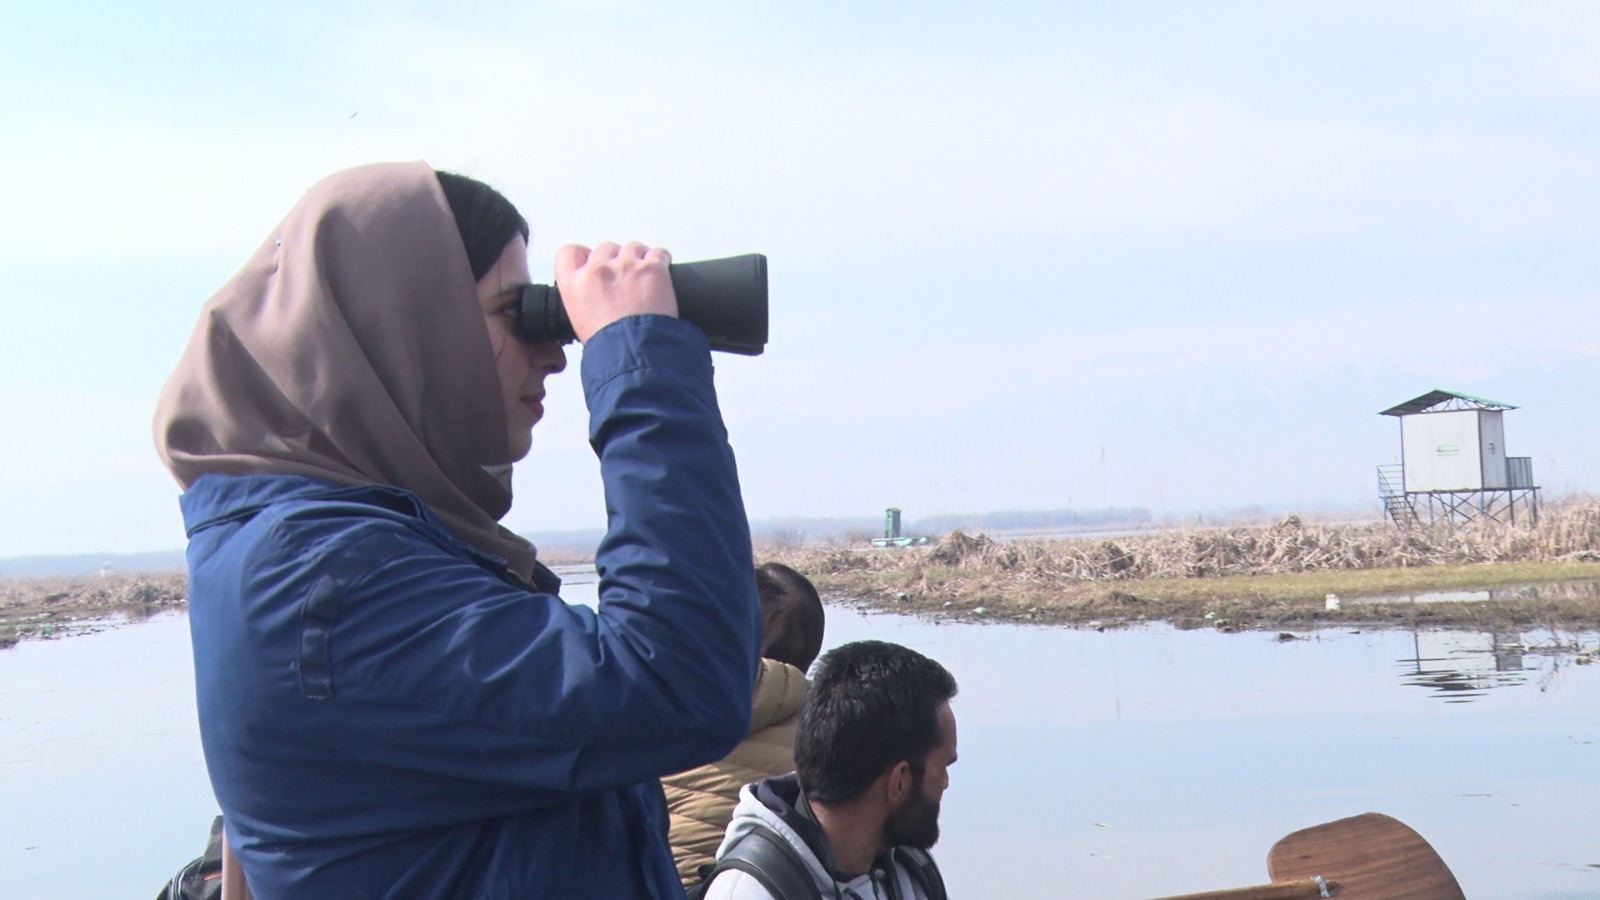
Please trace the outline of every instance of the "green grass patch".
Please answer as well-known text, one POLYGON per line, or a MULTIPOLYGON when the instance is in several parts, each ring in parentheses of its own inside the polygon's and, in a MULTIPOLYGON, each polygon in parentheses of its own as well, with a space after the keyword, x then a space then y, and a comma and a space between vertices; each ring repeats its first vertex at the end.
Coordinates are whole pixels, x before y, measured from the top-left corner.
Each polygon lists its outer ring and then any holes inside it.
POLYGON ((1318 601, 1332 592, 1347 600, 1369 597, 1409 595, 1443 591, 1484 590, 1522 585, 1600 579, 1600 564, 1558 561, 1434 565, 1422 567, 1324 571, 1192 578, 1165 578, 1122 581, 1117 587, 1140 596, 1169 601, 1198 602, 1246 599, 1290 601, 1318 601))

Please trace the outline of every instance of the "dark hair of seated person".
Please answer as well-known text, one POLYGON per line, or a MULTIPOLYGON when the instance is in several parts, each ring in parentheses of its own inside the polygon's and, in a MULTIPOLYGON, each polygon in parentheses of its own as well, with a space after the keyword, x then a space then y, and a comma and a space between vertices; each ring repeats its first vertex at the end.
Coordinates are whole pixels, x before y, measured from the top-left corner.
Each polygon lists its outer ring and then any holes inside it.
POLYGON ((833 648, 819 661, 797 721, 794 766, 808 798, 827 804, 842 804, 858 798, 885 770, 905 760, 919 779, 928 756, 943 740, 937 709, 957 694, 956 680, 940 664, 908 648, 880 641, 860 641, 833 648))
POLYGON ((809 669, 821 651, 825 617, 823 606, 816 588, 805 576, 780 563, 768 562, 756 568, 756 580, 763 618, 762 657, 793 665, 803 672, 809 669))

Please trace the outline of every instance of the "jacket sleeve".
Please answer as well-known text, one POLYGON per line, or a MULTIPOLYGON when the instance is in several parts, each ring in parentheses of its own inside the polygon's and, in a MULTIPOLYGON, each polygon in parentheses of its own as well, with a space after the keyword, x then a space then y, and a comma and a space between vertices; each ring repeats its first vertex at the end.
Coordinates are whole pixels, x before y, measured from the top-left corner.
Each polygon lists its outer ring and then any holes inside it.
POLYGON ((582 371, 591 420, 590 441, 600 460, 608 518, 608 532, 598 550, 599 614, 593 654, 581 669, 612 660, 626 683, 615 687, 642 700, 639 725, 658 734, 699 734, 695 765, 720 758, 748 734, 761 628, 749 531, 734 460, 715 394, 709 348, 700 329, 671 317, 643 316, 620 320, 593 337, 585 348, 582 371))
POLYGON ((432 790, 409 776, 399 781, 420 805, 448 793, 450 808, 484 815, 636 783, 718 759, 747 734, 760 629, 749 533, 733 459, 716 401, 706 340, 695 327, 666 317, 641 317, 617 322, 592 338, 584 353, 583 377, 591 412, 591 442, 600 459, 610 525, 597 554, 601 598, 596 611, 517 587, 388 518, 341 530, 301 608, 295 673, 302 696, 331 700, 318 739, 348 743, 339 756, 364 758, 367 773, 383 770, 436 775, 432 790), (328 637, 307 642, 318 623, 328 637))

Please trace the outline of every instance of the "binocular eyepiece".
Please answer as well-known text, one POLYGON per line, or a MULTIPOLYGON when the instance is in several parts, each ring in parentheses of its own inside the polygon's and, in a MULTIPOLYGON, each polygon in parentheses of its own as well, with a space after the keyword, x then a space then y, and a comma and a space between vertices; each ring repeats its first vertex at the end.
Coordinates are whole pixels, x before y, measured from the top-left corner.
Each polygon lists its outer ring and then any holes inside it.
MULTIPOLYGON (((762 354, 768 335, 768 298, 766 257, 760 253, 719 259, 669 265, 669 272, 679 308, 679 318, 697 326, 707 335, 711 349, 751 356, 762 354)), ((517 307, 517 334, 523 341, 567 344, 577 340, 556 287, 547 285, 524 286, 517 307)))

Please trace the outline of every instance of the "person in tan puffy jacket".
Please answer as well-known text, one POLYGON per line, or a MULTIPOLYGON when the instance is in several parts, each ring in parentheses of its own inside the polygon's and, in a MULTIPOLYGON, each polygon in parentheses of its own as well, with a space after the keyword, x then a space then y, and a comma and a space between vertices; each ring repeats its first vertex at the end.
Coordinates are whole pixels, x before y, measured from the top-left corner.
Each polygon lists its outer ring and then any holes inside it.
POLYGON ((765 563, 755 571, 763 618, 762 659, 758 671, 749 736, 722 760, 661 779, 669 811, 669 837, 679 874, 687 889, 700 883, 702 867, 712 866, 742 786, 769 777, 793 772, 795 720, 806 694, 806 672, 818 656, 823 642, 824 612, 817 590, 805 576, 780 563, 765 563))

